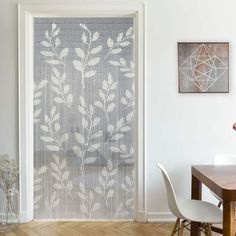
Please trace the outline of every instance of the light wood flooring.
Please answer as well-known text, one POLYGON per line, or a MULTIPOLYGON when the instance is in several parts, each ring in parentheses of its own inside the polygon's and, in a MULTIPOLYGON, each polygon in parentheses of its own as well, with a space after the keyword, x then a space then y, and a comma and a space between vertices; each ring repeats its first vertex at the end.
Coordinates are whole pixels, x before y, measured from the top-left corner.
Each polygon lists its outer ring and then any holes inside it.
MULTIPOLYGON (((24 224, 20 225, 15 232, 4 234, 0 234, 0 236, 170 236, 173 225, 173 223, 147 223, 125 222, 30 222, 32 223, 24 224)), ((190 235, 188 230, 185 230, 185 236, 190 235)), ((214 236, 219 236, 219 234, 213 233, 214 236)))

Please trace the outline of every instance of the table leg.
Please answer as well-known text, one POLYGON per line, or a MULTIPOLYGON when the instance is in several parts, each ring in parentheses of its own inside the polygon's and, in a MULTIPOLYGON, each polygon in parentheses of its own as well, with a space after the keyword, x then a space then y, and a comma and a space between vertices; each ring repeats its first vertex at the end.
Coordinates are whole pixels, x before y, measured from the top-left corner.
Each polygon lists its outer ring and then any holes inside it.
MULTIPOLYGON (((192 175, 192 193, 191 195, 192 199, 199 200, 201 200, 202 194, 202 184, 196 177, 192 175)), ((199 229, 200 224, 196 222, 191 222, 191 236, 198 236, 200 233, 200 227, 199 229)))
POLYGON ((223 204, 223 235, 226 236, 234 236, 235 234, 235 202, 228 201, 224 201, 223 204))

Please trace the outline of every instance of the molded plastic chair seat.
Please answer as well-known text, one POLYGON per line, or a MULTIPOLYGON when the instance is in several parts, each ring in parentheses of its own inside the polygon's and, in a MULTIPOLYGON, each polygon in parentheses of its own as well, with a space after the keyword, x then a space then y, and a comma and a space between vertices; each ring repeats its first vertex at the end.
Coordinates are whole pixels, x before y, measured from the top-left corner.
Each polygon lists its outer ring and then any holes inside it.
POLYGON ((222 210, 214 205, 214 204, 204 201, 194 200, 184 199, 177 197, 177 199, 178 205, 185 220, 200 222, 205 223, 221 223, 222 221, 222 210))
POLYGON ((205 232, 207 235, 211 235, 211 224, 216 223, 222 223, 223 215, 222 210, 213 204, 208 202, 197 200, 190 200, 181 198, 176 196, 174 189, 167 173, 163 166, 159 163, 158 166, 161 170, 164 181, 166 188, 167 195, 168 205, 172 214, 176 216, 177 218, 175 225, 172 231, 172 236, 179 231, 178 235, 182 236, 183 234, 184 227, 187 228, 185 224, 189 224, 189 221, 200 222, 201 230, 205 232), (180 223, 181 218, 182 222, 180 223))

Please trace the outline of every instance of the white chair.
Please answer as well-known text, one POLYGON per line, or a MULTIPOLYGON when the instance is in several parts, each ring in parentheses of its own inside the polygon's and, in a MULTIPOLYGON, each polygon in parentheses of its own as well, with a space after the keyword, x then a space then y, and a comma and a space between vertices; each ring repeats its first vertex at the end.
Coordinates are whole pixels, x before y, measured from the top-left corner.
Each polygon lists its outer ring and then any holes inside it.
MULTIPOLYGON (((236 165, 236 155, 234 154, 218 154, 216 155, 215 155, 213 163, 215 165, 236 165)), ((222 203, 222 199, 215 194, 215 193, 211 191, 212 195, 218 200, 219 200, 218 207, 221 207, 222 203)))
POLYGON ((216 223, 221 223, 223 218, 222 217, 222 210, 211 203, 198 200, 191 200, 180 198, 175 195, 175 192, 171 182, 167 173, 163 166, 160 164, 158 164, 163 176, 166 188, 168 203, 170 210, 177 218, 176 222, 172 231, 171 236, 178 232, 180 236, 182 236, 184 228, 187 228, 191 221, 200 223, 200 230, 204 232, 207 235, 211 236, 211 225, 209 224, 216 223))

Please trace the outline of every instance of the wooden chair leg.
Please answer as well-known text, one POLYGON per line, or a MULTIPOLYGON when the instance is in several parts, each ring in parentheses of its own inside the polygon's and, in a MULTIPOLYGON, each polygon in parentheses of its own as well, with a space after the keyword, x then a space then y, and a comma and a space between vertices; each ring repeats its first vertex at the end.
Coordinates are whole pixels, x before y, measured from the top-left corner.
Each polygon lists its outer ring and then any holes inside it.
POLYGON ((171 236, 175 236, 173 235, 177 232, 176 231, 179 227, 180 222, 180 218, 177 218, 177 219, 174 226, 172 231, 171 236))
POLYGON ((206 231, 208 236, 212 236, 211 225, 208 223, 206 227, 206 231))
POLYGON ((182 221, 180 226, 179 235, 179 236, 183 236, 184 228, 184 222, 182 221))

